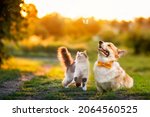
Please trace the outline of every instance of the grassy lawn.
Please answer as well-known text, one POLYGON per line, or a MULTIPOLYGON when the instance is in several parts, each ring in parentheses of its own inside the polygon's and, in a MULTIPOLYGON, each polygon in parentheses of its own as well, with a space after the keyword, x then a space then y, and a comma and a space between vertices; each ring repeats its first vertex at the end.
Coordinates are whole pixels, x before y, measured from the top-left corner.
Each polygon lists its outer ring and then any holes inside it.
POLYGON ((4 69, 0 70, 0 83, 6 82, 10 80, 16 79, 21 77, 22 74, 31 74, 34 76, 31 80, 25 81, 23 81, 22 85, 19 86, 19 90, 15 91, 8 95, 2 96, 0 98, 3 99, 47 99, 45 100, 52 99, 93 99, 91 100, 100 99, 150 99, 150 65, 149 63, 150 57, 144 56, 134 56, 128 55, 120 59, 120 63, 121 65, 127 72, 129 74, 134 78, 134 87, 130 89, 121 89, 117 91, 106 92, 102 95, 98 93, 96 89, 92 70, 93 64, 96 59, 96 56, 94 60, 94 55, 90 58, 91 64, 91 74, 88 83, 88 90, 85 92, 83 91, 79 88, 77 88, 73 85, 66 89, 61 86, 61 82, 64 76, 63 70, 62 69, 57 59, 47 58, 12 58, 6 61, 3 67, 4 69))
POLYGON ((0 84, 1 84, 6 81, 11 80, 13 80, 19 78, 21 75, 19 70, 15 69, 0 69, 0 84))

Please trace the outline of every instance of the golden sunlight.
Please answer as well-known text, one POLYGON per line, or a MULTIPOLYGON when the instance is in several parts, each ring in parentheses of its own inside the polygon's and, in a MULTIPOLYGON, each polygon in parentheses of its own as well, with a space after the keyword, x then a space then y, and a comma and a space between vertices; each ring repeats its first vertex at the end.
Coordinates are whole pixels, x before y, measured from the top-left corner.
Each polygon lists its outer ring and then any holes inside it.
POLYGON ((97 19, 111 19, 126 20, 130 20, 136 17, 149 17, 150 15, 149 15, 150 13, 149 0, 25 0, 25 3, 31 3, 35 5, 38 11, 38 17, 40 17, 40 18, 48 14, 53 12, 57 12, 64 16, 72 18, 84 17, 85 18, 90 17, 94 17, 97 19))

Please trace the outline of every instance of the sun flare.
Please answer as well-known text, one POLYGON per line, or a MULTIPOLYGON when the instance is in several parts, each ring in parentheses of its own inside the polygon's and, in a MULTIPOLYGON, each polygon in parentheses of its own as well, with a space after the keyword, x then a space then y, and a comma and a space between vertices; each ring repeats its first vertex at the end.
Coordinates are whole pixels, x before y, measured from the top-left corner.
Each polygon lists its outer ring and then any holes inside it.
POLYGON ((149 17, 150 15, 149 15, 150 13, 149 0, 25 0, 25 3, 31 3, 35 5, 38 11, 38 17, 40 17, 40 18, 48 14, 53 12, 57 12, 64 16, 72 18, 85 17, 94 17, 97 19, 111 19, 126 20, 130 20, 136 17, 149 17))

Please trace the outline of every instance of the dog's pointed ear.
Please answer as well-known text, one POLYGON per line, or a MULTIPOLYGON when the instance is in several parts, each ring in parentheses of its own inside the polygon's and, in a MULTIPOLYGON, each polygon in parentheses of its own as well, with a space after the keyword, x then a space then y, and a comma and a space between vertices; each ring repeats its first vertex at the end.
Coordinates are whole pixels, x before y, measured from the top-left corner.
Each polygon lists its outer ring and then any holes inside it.
POLYGON ((128 52, 126 50, 122 50, 118 49, 118 54, 119 58, 126 54, 128 52))

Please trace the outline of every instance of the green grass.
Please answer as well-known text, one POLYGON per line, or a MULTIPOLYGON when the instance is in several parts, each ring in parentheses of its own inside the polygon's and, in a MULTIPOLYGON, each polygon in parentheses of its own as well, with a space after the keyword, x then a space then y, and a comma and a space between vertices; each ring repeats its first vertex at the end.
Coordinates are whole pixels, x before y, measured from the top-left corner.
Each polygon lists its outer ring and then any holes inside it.
POLYGON ((1 85, 4 81, 5 82, 9 80, 13 80, 19 78, 21 75, 19 70, 15 69, 0 69, 0 83, 1 85))
POLYGON ((150 57, 141 55, 142 56, 127 55, 120 59, 119 61, 121 65, 126 71, 129 75, 133 77, 134 81, 134 87, 130 89, 122 89, 115 91, 111 91, 101 94, 96 90, 95 83, 92 70, 93 68, 93 64, 96 59, 96 55, 91 55, 92 58, 90 58, 91 64, 91 73, 88 84, 88 89, 85 93, 81 88, 77 88, 73 85, 66 89, 62 87, 61 82, 64 76, 64 72, 59 63, 56 59, 48 58, 47 59, 43 58, 13 58, 13 60, 9 61, 6 62, 4 66, 7 67, 4 69, 0 70, 0 82, 2 83, 8 80, 11 80, 20 77, 20 73, 21 74, 25 72, 30 72, 34 74, 34 78, 29 81, 25 81, 19 88, 16 92, 12 92, 12 93, 6 96, 2 97, 2 99, 43 99, 47 100, 52 99, 50 100, 61 99, 75 99, 79 100, 86 99, 90 99, 94 100, 99 99, 106 100, 127 99, 150 99, 150 65, 149 63, 150 57), (42 70, 40 67, 44 65, 50 65, 49 71, 46 73, 41 75, 37 75, 36 72, 42 70), (10 70, 6 68, 10 68, 17 69, 19 70, 10 70), (19 61, 16 63, 12 61, 17 61, 15 60, 19 61))

